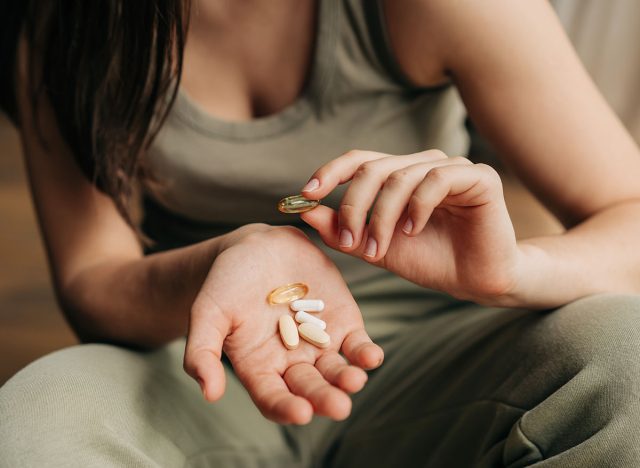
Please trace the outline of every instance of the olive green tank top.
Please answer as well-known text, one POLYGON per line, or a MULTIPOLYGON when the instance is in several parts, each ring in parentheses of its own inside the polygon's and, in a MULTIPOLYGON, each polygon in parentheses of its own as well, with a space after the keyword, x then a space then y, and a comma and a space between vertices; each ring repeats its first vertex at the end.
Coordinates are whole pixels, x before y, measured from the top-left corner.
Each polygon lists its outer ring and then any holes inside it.
MULTIPOLYGON (((425 88, 413 86, 400 71, 387 39, 381 5, 374 0, 321 0, 319 5, 317 34, 309 79, 301 96, 281 112, 246 122, 228 122, 209 114, 181 90, 173 107, 148 154, 148 166, 161 185, 146 187, 143 232, 156 242, 155 251, 189 244, 224 233, 246 223, 300 224, 298 216, 280 214, 275 208, 279 198, 297 193, 317 168, 351 149, 367 149, 393 154, 405 154, 436 147, 451 155, 466 155, 468 140, 463 124, 464 110, 453 85, 425 88)), ((346 255, 330 252, 348 280, 370 275, 372 267, 361 261, 353 262, 346 255)), ((322 202, 336 207, 344 190, 337 190, 322 202)))

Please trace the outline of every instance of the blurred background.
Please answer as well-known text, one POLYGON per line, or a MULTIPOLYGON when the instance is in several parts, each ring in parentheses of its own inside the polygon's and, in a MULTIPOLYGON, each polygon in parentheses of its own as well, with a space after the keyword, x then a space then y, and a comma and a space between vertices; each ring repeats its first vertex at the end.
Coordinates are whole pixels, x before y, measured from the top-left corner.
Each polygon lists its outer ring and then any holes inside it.
MULTIPOLYGON (((6 119, 0 113, 0 385, 26 364, 47 353, 74 344, 76 340, 56 305, 49 278, 45 256, 30 198, 23 165, 18 135, 6 119)), ((557 0, 553 3, 588 70, 612 106, 635 137, 640 142, 640 54, 637 49, 640 39, 640 3, 636 0, 557 0)), ((504 172, 505 192, 509 208, 519 238, 561 231, 561 227, 537 201, 509 174, 504 172)), ((490 147, 475 134, 471 155, 474 159, 493 160, 490 147)))

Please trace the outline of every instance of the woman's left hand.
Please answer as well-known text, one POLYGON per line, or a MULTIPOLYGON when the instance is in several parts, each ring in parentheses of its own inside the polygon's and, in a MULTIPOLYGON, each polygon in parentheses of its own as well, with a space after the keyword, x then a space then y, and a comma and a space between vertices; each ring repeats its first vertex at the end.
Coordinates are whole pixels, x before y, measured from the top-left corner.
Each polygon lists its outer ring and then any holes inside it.
POLYGON ((504 200, 500 177, 490 166, 473 163, 462 157, 449 158, 437 149, 414 154, 398 156, 366 151, 352 151, 330 162, 316 171, 301 193, 307 198, 322 199, 340 184, 351 182, 337 211, 322 205, 311 211, 302 214, 302 219, 317 230, 326 244, 333 248, 364 259, 425 287, 442 290, 456 297, 489 304, 501 304, 513 292, 517 285, 522 258, 504 200))

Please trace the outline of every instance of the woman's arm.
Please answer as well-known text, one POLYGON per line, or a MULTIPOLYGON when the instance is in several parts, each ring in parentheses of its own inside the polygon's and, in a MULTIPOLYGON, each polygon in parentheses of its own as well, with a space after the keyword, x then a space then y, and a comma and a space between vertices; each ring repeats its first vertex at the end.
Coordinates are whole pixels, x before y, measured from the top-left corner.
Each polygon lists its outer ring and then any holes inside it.
POLYGON ((425 287, 443 290, 457 297, 491 305, 540 308, 555 307, 587 295, 603 292, 640 292, 640 183, 640 154, 637 147, 599 95, 576 58, 549 6, 544 2, 413 0, 386 3, 390 36, 401 66, 416 84, 429 85, 440 82, 446 74, 452 76, 477 125, 489 136, 508 163, 569 228, 564 234, 517 241, 505 204, 500 178, 492 168, 460 158, 450 158, 436 150, 398 156, 353 150, 318 169, 313 175, 315 190, 302 192, 313 198, 323 198, 339 184, 350 182, 337 213, 324 205, 302 215, 302 219, 318 230, 325 244, 378 265, 425 287))
MULTIPOLYGON (((272 227, 260 224, 247 225, 228 234, 188 247, 144 257, 133 231, 120 216, 111 200, 96 190, 85 178, 74 162, 56 127, 53 114, 45 103, 38 113, 41 133, 36 132, 29 100, 24 89, 19 86, 20 129, 35 204, 60 302, 77 334, 85 341, 106 341, 146 348, 160 345, 182 335, 187 335, 183 364, 185 371, 199 383, 205 400, 217 401, 225 391, 225 369, 220 359, 224 351, 238 376, 262 414, 279 423, 306 424, 316 414, 339 420, 347 417, 352 409, 348 394, 361 390, 368 379, 364 370, 378 367, 383 361, 383 352, 368 336, 358 307, 336 266, 300 231, 291 227, 272 227), (290 313, 286 304, 272 306, 266 300, 267 294, 276 287, 293 281, 306 282, 313 294, 326 300, 326 310, 322 313, 329 326, 330 343, 321 348, 302 341, 296 349, 286 349, 277 333, 280 316, 290 313)), ((27 83, 23 73, 18 83, 27 83)))
MULTIPOLYGON (((58 299, 71 325, 82 340, 115 342, 134 346, 147 347, 161 344, 186 333, 190 307, 221 245, 221 239, 214 239, 186 248, 145 257, 134 233, 118 213, 112 200, 98 191, 79 170, 57 129, 53 115, 44 99, 40 100, 39 119, 39 134, 36 129, 32 108, 24 86, 18 85, 17 91, 20 114, 20 132, 34 202, 43 236, 58 299)), ((26 71, 22 69, 17 83, 27 83, 26 71)))
POLYGON ((508 0, 471 1, 413 0, 414 8, 402 8, 387 1, 387 10, 397 51, 403 64, 415 63, 405 68, 417 82, 430 80, 432 64, 421 69, 416 63, 427 63, 417 44, 428 44, 457 85, 475 123, 492 142, 506 162, 535 194, 563 221, 568 230, 562 235, 529 239, 519 243, 526 260, 520 273, 520 280, 511 300, 518 305, 555 306, 596 292, 640 292, 640 153, 635 143, 600 95, 577 58, 550 6, 546 1, 513 2, 508 0))

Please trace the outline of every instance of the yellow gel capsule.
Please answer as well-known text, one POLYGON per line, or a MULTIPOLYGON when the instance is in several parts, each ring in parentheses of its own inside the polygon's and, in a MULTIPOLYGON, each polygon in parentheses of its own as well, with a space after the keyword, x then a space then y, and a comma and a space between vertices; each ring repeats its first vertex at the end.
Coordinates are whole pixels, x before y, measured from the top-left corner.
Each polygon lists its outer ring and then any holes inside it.
POLYGON ((320 204, 320 200, 310 200, 306 198, 301 195, 294 195, 281 199, 278 203, 278 210, 283 213, 300 213, 312 210, 320 204))
POLYGON ((270 292, 267 299, 270 304, 282 304, 291 302, 303 298, 308 292, 308 286, 303 283, 292 283, 277 288, 270 292))

